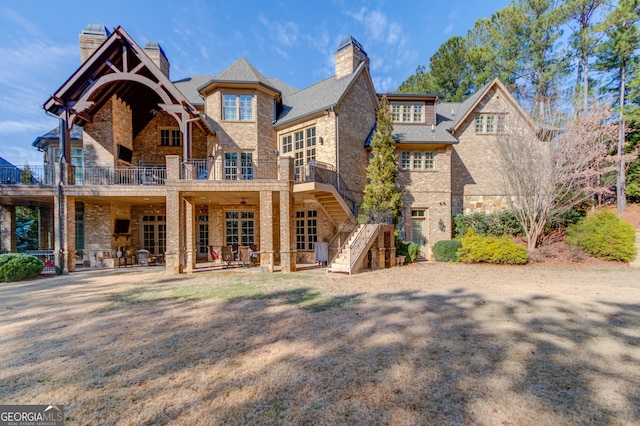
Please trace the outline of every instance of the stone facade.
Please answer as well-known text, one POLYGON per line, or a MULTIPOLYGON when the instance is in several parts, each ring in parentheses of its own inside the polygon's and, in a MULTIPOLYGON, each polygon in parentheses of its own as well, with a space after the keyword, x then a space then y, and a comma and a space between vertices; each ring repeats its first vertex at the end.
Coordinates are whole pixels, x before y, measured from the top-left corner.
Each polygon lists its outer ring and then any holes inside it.
MULTIPOLYGON (((52 245, 66 260, 65 270, 74 271, 76 261, 106 267, 118 250, 133 252, 141 248, 156 250, 159 238, 165 240, 163 256, 168 273, 193 272, 197 262, 211 261, 208 245, 216 249, 227 244, 226 212, 252 212, 254 242, 260 253, 259 263, 264 270, 272 271, 277 264, 286 272, 295 270, 296 263, 313 263, 314 251, 296 246, 296 213, 314 211, 316 241, 329 242, 351 212, 335 189, 327 190, 326 183, 294 181, 294 153, 283 152, 282 137, 315 127, 315 161, 335 170, 360 202, 367 182, 368 138, 374 128, 379 101, 369 73, 367 55, 356 41, 347 37, 335 55, 336 74, 333 83, 343 91, 331 101, 288 120, 287 89, 282 92, 245 61, 239 61, 198 91, 195 100, 181 93, 166 80, 167 70, 152 65, 141 75, 123 81, 91 111, 91 119, 76 118, 83 126, 83 173, 115 173, 121 170, 142 173, 150 166, 163 167, 166 174, 151 185, 138 180, 121 182, 107 180, 103 183, 76 181, 62 187, 60 199, 52 187, 41 199, 51 217, 41 222, 51 229, 41 232, 47 245, 52 245), (271 173, 251 177, 225 174, 225 153, 251 153, 253 165, 271 173), (223 95, 251 95, 252 120, 225 120, 223 116, 223 95), (153 110, 136 111, 139 99, 127 98, 129 91, 116 88, 142 83, 153 77, 158 81, 144 87, 161 100, 153 110), (181 135, 181 146, 161 145, 160 134, 164 130, 192 129, 181 135), (84 221, 84 248, 76 240, 76 215, 84 221), (130 220, 128 233, 114 233, 115 219, 130 220), (184 173, 195 165, 186 160, 200 160, 198 168, 206 166, 206 176, 184 173), (163 224, 145 238, 144 218, 163 224), (118 145, 134 152, 131 161, 118 160, 118 145), (199 225, 206 215, 207 235, 201 235, 199 225), (78 260, 75 255, 82 249, 85 254, 78 260)), ((480 113, 502 114, 509 126, 523 124, 522 112, 501 85, 493 83, 459 122, 454 122, 453 132, 438 114, 435 95, 401 95, 406 103, 422 96, 424 119, 404 129, 411 139, 398 141, 397 150, 434 153, 435 169, 401 170, 397 183, 402 190, 403 218, 400 231, 407 240, 420 240, 426 258, 435 242, 451 238, 452 215, 462 212, 493 211, 504 207, 510 198, 501 189, 496 144, 501 134, 476 133, 475 118, 480 113), (421 221, 423 236, 413 236, 415 221, 421 221)), ((6 230, 12 223, 11 206, 0 206, 0 232, 3 248, 16 244, 6 230)), ((103 42, 119 52, 132 46, 125 32, 103 42)), ((100 75, 74 75, 69 84, 87 88, 83 79, 99 80, 100 75)), ((92 56, 89 50, 97 47, 92 38, 83 43, 83 55, 98 61, 98 52, 92 56)), ((369 261, 373 265, 392 262, 379 243, 374 248, 386 257, 369 261)), ((55 94, 69 103, 77 100, 79 91, 55 94)), ((52 154, 56 141, 46 148, 49 161, 54 161, 52 154)), ((308 95, 322 98, 326 93, 314 92, 312 86, 308 95)), ((50 111, 56 111, 56 101, 47 102, 50 111)), ((298 100, 298 110, 307 104, 298 100)))

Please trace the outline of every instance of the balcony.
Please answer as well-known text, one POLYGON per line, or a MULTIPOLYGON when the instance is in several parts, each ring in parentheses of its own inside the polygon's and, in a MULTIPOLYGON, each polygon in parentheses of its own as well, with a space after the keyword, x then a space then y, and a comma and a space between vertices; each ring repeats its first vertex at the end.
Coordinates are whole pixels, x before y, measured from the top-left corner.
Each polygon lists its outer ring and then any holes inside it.
POLYGON ((182 163, 182 168, 181 179, 186 180, 214 180, 218 181, 222 180, 226 181, 243 180, 273 180, 278 179, 278 159, 244 161, 238 160, 229 160, 219 159, 213 160, 193 159, 182 163))

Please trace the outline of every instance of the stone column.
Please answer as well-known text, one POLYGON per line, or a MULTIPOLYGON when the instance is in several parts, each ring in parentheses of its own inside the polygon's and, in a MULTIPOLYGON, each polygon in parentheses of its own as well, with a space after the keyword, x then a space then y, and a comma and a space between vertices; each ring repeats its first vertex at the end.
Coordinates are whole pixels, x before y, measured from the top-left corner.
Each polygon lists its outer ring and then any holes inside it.
POLYGON ((52 249, 53 245, 52 237, 51 220, 51 207, 39 207, 39 249, 44 250, 48 250, 52 249))
POLYGON ((16 241, 16 215, 15 206, 0 206, 0 251, 3 251, 15 253, 17 244, 16 241))
POLYGON ((261 250, 260 263, 261 269, 270 272, 274 272, 273 223, 273 192, 269 190, 267 191, 260 191, 260 252, 261 250))
POLYGON ((185 272, 190 273, 194 271, 196 262, 196 210, 193 197, 183 197, 184 213, 184 241, 185 263, 185 272))
POLYGON ((75 272, 76 268, 75 262, 76 250, 76 225, 75 221, 76 219, 75 215, 76 211, 75 201, 75 197, 65 197, 65 244, 66 264, 67 272, 75 272))
POLYGON ((180 193, 176 190, 168 190, 166 197, 166 242, 165 265, 167 274, 180 274, 182 270, 180 246, 180 225, 179 221, 180 215, 180 193))
POLYGON ((296 268, 296 256, 297 252, 294 247, 293 234, 291 231, 293 228, 292 224, 294 215, 291 191, 280 191, 280 230, 281 270, 283 272, 295 272, 296 268))

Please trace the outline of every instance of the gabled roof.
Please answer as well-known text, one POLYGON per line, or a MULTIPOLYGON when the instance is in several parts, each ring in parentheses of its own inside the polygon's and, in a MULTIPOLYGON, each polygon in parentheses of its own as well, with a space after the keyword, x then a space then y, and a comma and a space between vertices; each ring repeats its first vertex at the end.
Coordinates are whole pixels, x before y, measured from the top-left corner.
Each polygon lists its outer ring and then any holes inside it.
POLYGON ((272 86, 272 81, 268 79, 243 57, 241 57, 219 74, 213 78, 201 85, 198 89, 200 93, 205 94, 210 89, 219 85, 232 84, 252 84, 264 87, 279 94, 280 92, 278 89, 272 86))
POLYGON ((17 167, 11 163, 3 158, 1 156, 0 159, 0 167, 17 167))
POLYGON ((436 111, 438 119, 448 123, 453 132, 457 131, 460 125, 470 116, 490 90, 497 88, 501 89, 505 94, 508 102, 516 109, 530 126, 534 129, 536 129, 530 117, 519 104, 500 80, 495 78, 461 103, 442 103, 436 105, 436 111))
POLYGON ((215 77, 211 75, 195 75, 197 76, 190 77, 175 81, 173 83, 188 100, 194 105, 204 105, 204 101, 202 97, 198 91, 198 88, 202 86, 206 83, 212 80, 215 77))
POLYGON ((291 94, 283 98, 283 108, 276 121, 275 126, 279 126, 339 105, 345 95, 366 67, 362 62, 353 73, 341 78, 331 77, 306 88, 291 94))
MULTIPOLYGON (((60 130, 59 126, 42 135, 38 137, 32 142, 32 146, 39 148, 44 148, 48 144, 59 141, 60 135, 60 130)), ((83 141, 83 128, 80 126, 75 126, 71 129, 70 136, 71 140, 79 141, 83 141)))
POLYGON ((169 110, 171 114, 180 114, 183 122, 198 115, 197 110, 145 53, 141 47, 120 27, 116 27, 110 35, 52 96, 44 104, 45 111, 64 118, 67 113, 72 122, 80 125, 92 120, 93 115, 115 94, 123 98, 135 111, 144 111, 146 116, 139 115, 137 130, 134 122, 134 134, 146 125, 152 116, 151 111, 159 106, 169 110))

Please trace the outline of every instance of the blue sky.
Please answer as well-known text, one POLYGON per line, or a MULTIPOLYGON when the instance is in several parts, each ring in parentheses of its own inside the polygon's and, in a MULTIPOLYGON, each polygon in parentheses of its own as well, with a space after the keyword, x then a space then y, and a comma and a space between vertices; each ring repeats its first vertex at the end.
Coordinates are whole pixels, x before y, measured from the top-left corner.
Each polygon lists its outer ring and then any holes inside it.
POLYGON ((78 34, 89 23, 103 24, 110 29, 120 25, 143 47, 148 41, 159 41, 171 63, 171 79, 176 80, 198 74, 218 74, 242 55, 267 77, 275 77, 297 88, 303 88, 334 74, 333 56, 341 39, 349 34, 360 42, 370 58, 372 78, 378 92, 393 91, 422 64, 427 65, 430 57, 444 41, 455 35, 464 36, 478 18, 487 17, 508 4, 508 0, 390 1, 335 0, 315 1, 226 1, 187 0, 176 2, 163 1, 111 0, 107 2, 22 0, 0 4, 0 152, 0 156, 17 165, 42 163, 41 155, 30 145, 35 138, 57 126, 57 120, 45 115, 41 107, 51 93, 55 92, 79 66, 78 34))

